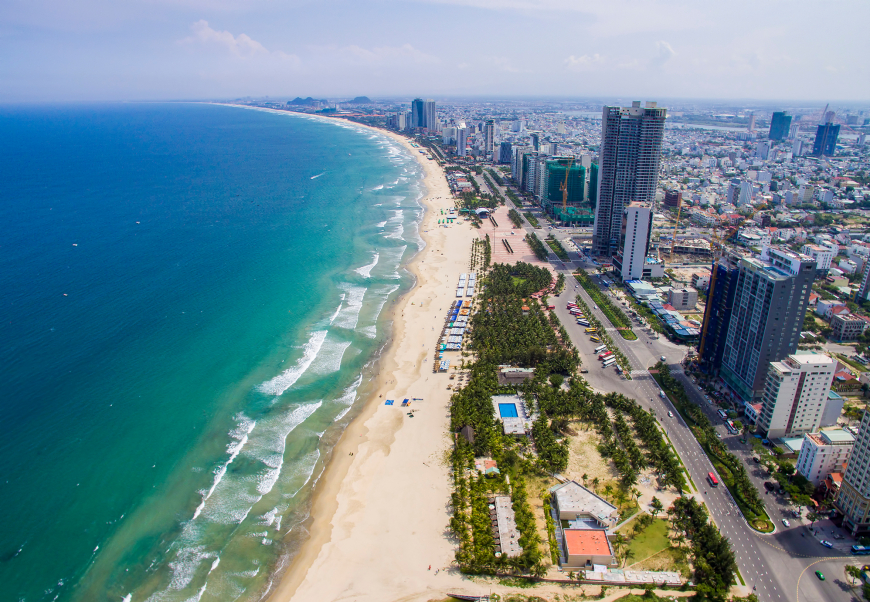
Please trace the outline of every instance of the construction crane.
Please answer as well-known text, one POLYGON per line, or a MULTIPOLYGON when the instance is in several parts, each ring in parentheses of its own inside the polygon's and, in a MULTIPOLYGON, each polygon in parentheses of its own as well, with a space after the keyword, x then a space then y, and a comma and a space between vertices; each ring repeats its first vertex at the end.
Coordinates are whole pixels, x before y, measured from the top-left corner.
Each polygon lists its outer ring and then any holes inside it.
POLYGON ((678 210, 676 218, 674 230, 672 238, 672 242, 670 250, 670 255, 672 258, 674 254, 674 250, 676 239, 677 231, 679 226, 679 222, 682 205, 681 199, 678 205, 678 210))
POLYGON ((565 179, 560 185, 560 190, 563 194, 563 200, 562 211, 563 219, 567 212, 567 207, 568 185, 567 187, 569 174, 575 158, 571 158, 568 163, 566 167, 565 179))
POLYGON ((712 297, 715 290, 717 275, 717 262, 721 257, 724 251, 724 242, 732 237, 746 221, 754 217, 758 209, 751 212, 727 230, 725 236, 721 237, 717 235, 714 229, 711 234, 711 252, 713 257, 712 262, 710 283, 708 287, 707 306, 705 309, 698 350, 698 357, 702 359, 705 344, 707 339, 706 335, 709 325, 712 303, 712 297))

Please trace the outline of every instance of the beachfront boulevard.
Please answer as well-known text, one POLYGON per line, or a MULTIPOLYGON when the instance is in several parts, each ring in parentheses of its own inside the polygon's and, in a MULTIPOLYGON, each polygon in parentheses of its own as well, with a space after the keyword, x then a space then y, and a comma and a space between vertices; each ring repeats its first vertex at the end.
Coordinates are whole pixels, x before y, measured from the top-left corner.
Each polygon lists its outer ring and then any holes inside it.
MULTIPOLYGON (((820 600, 843 601, 851 599, 850 593, 839 588, 823 587, 813 574, 813 570, 821 570, 826 574, 842 574, 844 565, 849 557, 840 552, 834 553, 820 545, 799 521, 790 529, 783 527, 781 521, 786 515, 785 508, 769 498, 766 505, 771 518, 779 527, 774 534, 762 535, 750 528, 725 487, 710 487, 705 476, 715 468, 670 400, 660 398, 660 388, 647 370, 664 355, 674 375, 684 386, 692 402, 703 408, 715 419, 715 410, 703 398, 703 394, 683 372, 681 363, 688 349, 654 336, 646 329, 636 329, 637 341, 628 341, 615 334, 616 330, 582 287, 568 286, 559 298, 556 311, 586 363, 593 364, 592 346, 580 325, 576 325, 565 305, 579 294, 599 320, 614 334, 613 339, 631 363, 631 380, 620 377, 614 371, 592 366, 585 376, 596 390, 617 391, 636 400, 643 406, 654 411, 699 491, 694 494, 704 501, 716 525, 732 544, 741 575, 747 586, 753 589, 760 600, 820 600)), ((742 452, 740 460, 750 462, 751 452, 738 443, 739 436, 728 434, 724 428, 719 426, 730 447, 742 452)), ((569 269, 562 271, 572 284, 577 282, 570 274, 576 267, 588 265, 578 257, 569 269)))

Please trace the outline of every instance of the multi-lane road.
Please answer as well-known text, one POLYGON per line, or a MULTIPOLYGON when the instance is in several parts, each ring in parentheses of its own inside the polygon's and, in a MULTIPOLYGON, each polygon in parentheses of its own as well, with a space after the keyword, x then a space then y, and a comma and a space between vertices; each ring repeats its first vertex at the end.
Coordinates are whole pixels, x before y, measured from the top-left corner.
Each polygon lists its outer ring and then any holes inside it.
MULTIPOLYGON (((762 535, 750 528, 724 486, 709 487, 705 475, 715 470, 690 430, 668 400, 659 397, 659 388, 647 370, 664 355, 675 377, 681 380, 693 402, 705 409, 714 425, 721 422, 693 381, 683 373, 682 364, 687 348, 675 345, 663 338, 652 338, 651 332, 636 327, 637 341, 625 341, 571 274, 575 269, 589 267, 582 257, 569 251, 572 261, 565 265, 551 254, 550 261, 566 278, 566 288, 555 301, 557 314, 578 350, 589 373, 584 375, 592 387, 601 391, 616 391, 636 399, 641 405, 655 411, 677 453, 682 460, 697 490, 691 493, 706 502, 712 520, 732 544, 741 576, 762 602, 790 602, 813 601, 845 602, 853 599, 852 591, 843 571, 845 564, 861 565, 863 559, 823 547, 802 522, 789 517, 792 526, 785 528, 781 521, 785 516, 781 500, 765 495, 766 509, 778 528, 774 534, 762 535), (595 346, 566 309, 566 303, 572 301, 578 293, 631 364, 631 381, 619 376, 614 370, 602 368, 592 350, 595 346), (827 579, 821 582, 814 573, 821 570, 827 579)), ((749 450, 720 426, 719 429, 730 448, 746 462, 752 462, 749 450)), ((751 476, 759 487, 763 481, 760 469, 755 468, 751 476)), ((568 231, 552 230, 557 238, 568 239, 568 231)), ((548 233, 542 228, 537 230, 539 236, 548 233)))

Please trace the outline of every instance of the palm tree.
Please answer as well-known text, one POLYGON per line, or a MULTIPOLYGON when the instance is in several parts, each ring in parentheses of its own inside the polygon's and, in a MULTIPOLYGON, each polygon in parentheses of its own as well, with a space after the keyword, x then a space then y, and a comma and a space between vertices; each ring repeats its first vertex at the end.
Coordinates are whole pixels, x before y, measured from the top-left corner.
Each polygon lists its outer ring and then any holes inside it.
POLYGON ((641 492, 637 489, 633 487, 632 486, 631 493, 635 498, 635 501, 638 501, 641 494, 641 492))
POLYGON ((630 548, 625 551, 623 558, 623 568, 625 567, 629 558, 634 558, 636 554, 635 555, 635 551, 630 548))
POLYGON ((654 512, 654 516, 658 517, 657 516, 663 509, 663 503, 659 499, 654 496, 650 502, 650 506, 654 512))
POLYGON ((585 487, 588 476, 585 472, 581 477, 582 480, 585 487))
POLYGON ((600 482, 599 478, 598 477, 594 477, 592 480, 592 482, 593 490, 597 492, 597 487, 599 486, 600 482))

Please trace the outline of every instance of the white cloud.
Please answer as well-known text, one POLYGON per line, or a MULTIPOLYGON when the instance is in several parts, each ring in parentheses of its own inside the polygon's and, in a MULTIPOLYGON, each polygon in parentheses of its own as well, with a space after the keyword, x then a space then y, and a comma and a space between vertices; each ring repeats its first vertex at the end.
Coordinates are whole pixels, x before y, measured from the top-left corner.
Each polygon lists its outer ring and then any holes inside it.
POLYGON ((658 41, 656 44, 657 53, 651 60, 651 65, 661 67, 677 54, 668 42, 664 41, 658 41))
POLYGON ((200 20, 191 25, 192 36, 181 40, 182 43, 189 44, 198 43, 204 45, 212 45, 222 47, 237 57, 244 58, 267 57, 279 60, 297 67, 301 61, 297 56, 278 51, 270 51, 262 44, 244 33, 234 36, 231 32, 215 30, 204 20, 200 20))
POLYGON ((567 69, 573 71, 586 71, 604 61, 604 57, 597 53, 591 55, 587 54, 577 57, 572 55, 565 59, 564 63, 567 69))

